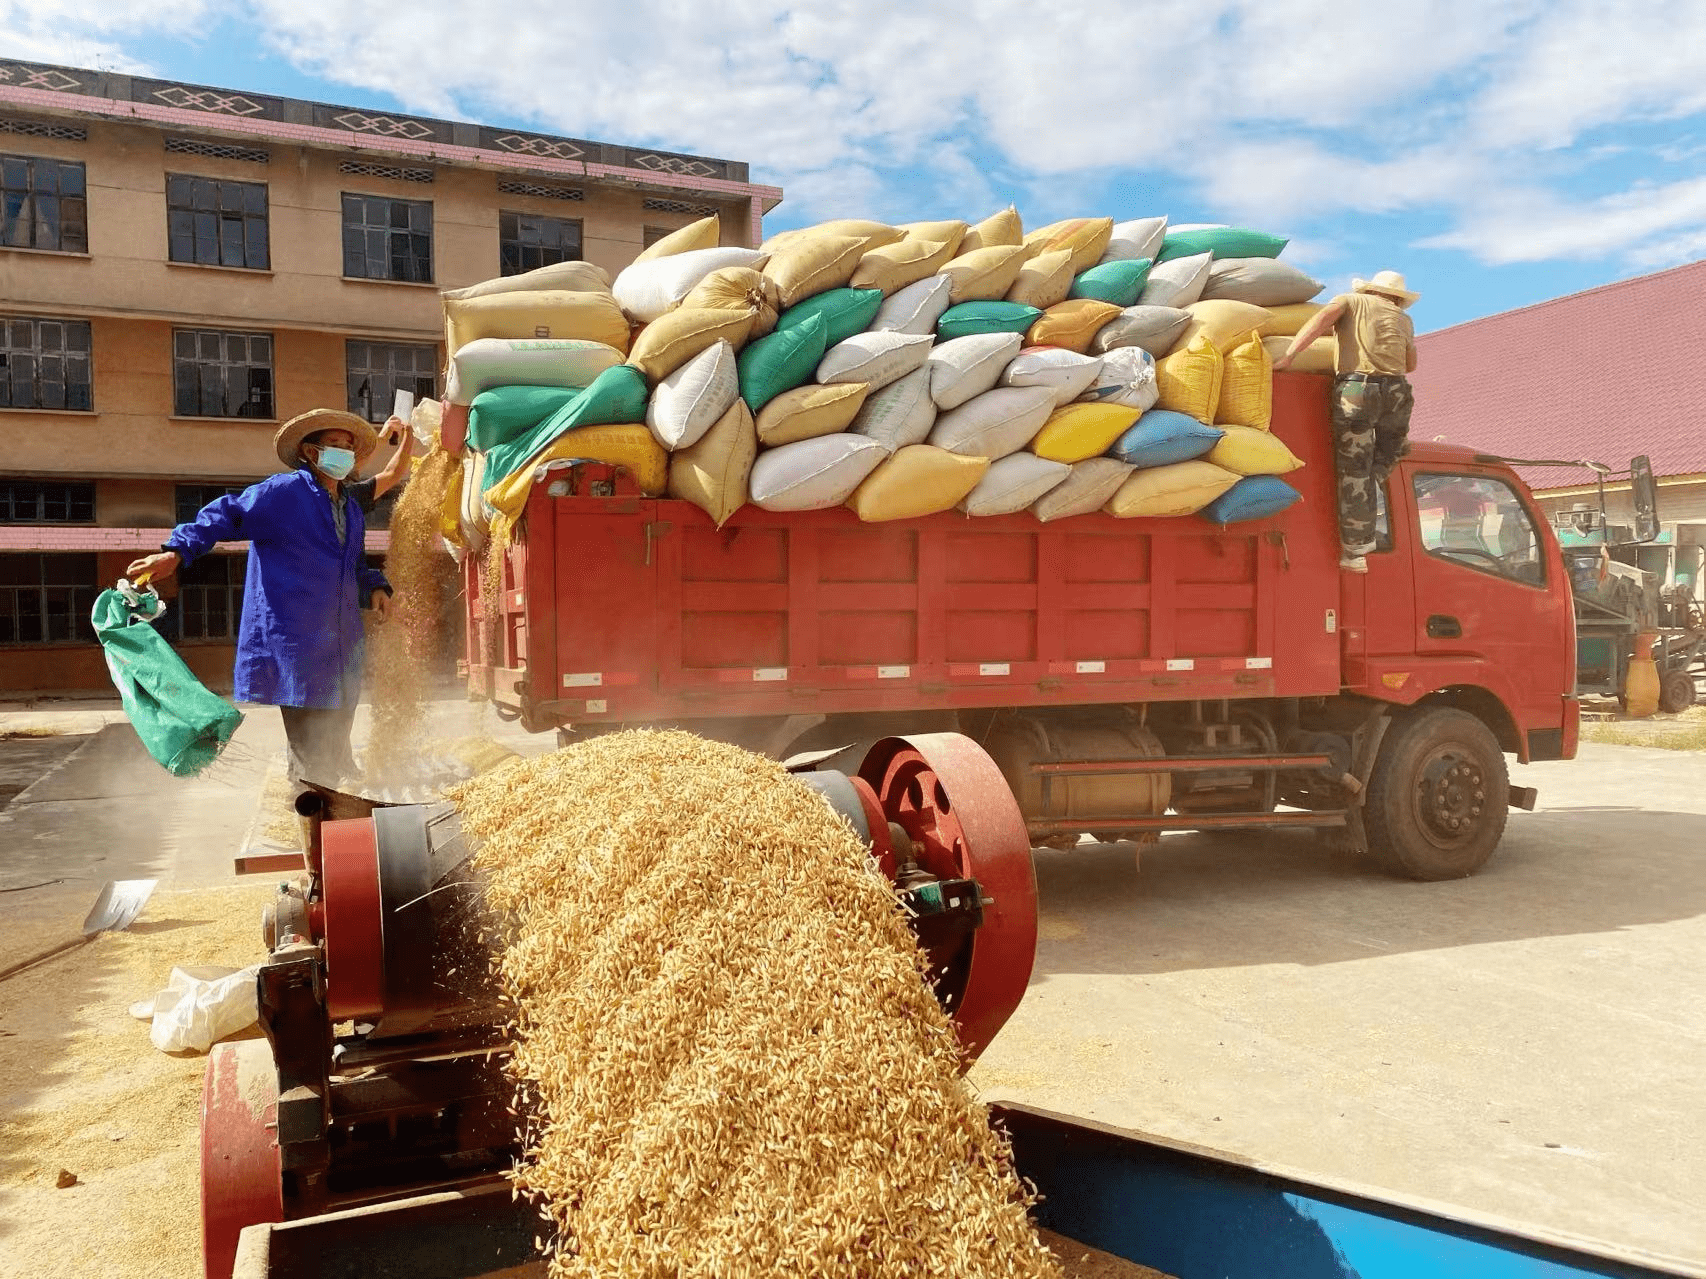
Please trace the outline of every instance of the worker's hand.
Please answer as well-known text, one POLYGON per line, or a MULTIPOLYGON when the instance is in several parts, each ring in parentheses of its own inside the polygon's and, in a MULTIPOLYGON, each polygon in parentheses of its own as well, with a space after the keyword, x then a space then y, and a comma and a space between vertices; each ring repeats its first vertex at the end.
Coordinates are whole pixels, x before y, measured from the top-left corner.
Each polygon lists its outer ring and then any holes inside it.
POLYGON ((126 577, 134 583, 145 574, 152 582, 172 577, 181 563, 181 558, 177 553, 166 551, 147 556, 132 562, 126 569, 126 577))
POLYGON ((395 445, 401 443, 407 448, 412 439, 412 432, 402 418, 393 414, 387 420, 383 429, 383 435, 387 444, 395 445))
POLYGON ((374 621, 381 624, 387 620, 391 605, 391 596, 389 592, 376 589, 371 596, 370 605, 374 621))

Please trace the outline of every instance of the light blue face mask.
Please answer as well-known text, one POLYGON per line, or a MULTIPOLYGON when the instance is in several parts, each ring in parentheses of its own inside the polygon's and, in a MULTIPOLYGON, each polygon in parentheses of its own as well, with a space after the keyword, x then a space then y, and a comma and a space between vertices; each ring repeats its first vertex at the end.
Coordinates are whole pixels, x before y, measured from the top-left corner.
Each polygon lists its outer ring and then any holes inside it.
POLYGON ((353 451, 338 447, 320 446, 314 466, 333 480, 342 480, 354 469, 356 459, 353 451))

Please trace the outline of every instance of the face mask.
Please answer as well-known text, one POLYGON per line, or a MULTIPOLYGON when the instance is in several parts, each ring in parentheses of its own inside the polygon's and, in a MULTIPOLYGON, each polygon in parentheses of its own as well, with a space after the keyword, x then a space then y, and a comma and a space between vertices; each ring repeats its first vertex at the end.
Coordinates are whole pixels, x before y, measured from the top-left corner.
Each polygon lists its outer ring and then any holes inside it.
POLYGON ((335 447, 323 446, 319 448, 315 465, 322 473, 335 480, 341 480, 353 470, 355 463, 355 456, 352 450, 335 447))

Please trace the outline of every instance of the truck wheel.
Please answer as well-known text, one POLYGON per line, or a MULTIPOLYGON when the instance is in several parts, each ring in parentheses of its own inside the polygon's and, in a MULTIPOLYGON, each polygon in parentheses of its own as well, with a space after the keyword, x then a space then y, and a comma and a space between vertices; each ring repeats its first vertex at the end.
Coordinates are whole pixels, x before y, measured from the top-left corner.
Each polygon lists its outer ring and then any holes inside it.
POLYGON ((1695 704, 1696 692, 1693 676, 1687 669, 1675 669, 1668 672, 1662 677, 1660 687, 1659 708, 1663 713, 1674 714, 1681 713, 1695 704))
POLYGON ((1364 814, 1371 850, 1392 873, 1427 882, 1469 876, 1488 860, 1502 836, 1508 813, 1508 774, 1504 755, 1494 734, 1475 716, 1454 708, 1416 709, 1397 716, 1384 740, 1370 780, 1364 814))

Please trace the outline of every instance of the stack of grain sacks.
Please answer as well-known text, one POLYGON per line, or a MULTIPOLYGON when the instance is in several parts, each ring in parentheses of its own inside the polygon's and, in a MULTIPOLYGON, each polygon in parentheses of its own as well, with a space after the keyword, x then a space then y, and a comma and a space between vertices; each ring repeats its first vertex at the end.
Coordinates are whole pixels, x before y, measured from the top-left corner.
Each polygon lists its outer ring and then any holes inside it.
MULTIPOLYGON (((1043 521, 1102 511, 1118 517, 1201 515, 1220 524, 1275 515, 1299 497, 1279 476, 1301 464, 1269 430, 1273 359, 1316 311, 1321 284, 1277 258, 1285 239, 1235 227, 1081 217, 1025 232, 1010 208, 973 225, 951 220, 896 226, 850 219, 777 235, 757 249, 720 246, 714 217, 686 227, 654 245, 614 280, 588 263, 568 263, 446 294, 451 401, 471 406, 461 525, 517 517, 538 466, 555 460, 590 459, 625 465, 644 490, 692 501, 720 525, 746 504, 784 513, 846 505, 866 522, 911 518, 956 509, 971 517, 1031 512, 1043 521)), ((1299 369, 1331 369, 1331 338, 1300 354, 1299 369)))

